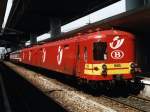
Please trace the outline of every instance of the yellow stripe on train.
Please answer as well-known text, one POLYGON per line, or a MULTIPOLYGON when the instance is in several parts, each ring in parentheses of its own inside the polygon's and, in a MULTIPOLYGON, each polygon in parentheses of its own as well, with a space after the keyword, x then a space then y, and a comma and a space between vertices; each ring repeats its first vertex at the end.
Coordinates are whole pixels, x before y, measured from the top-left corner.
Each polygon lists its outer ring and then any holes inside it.
MULTIPOLYGON (((107 71, 107 75, 111 75, 120 74, 129 74, 130 72, 130 70, 128 69, 119 69, 115 70, 109 70, 107 71)), ((98 70, 99 71, 93 70, 84 70, 84 74, 89 75, 101 75, 102 71, 98 70)))
POLYGON ((107 75, 122 74, 129 74, 130 73, 130 69, 119 69, 115 70, 109 70, 107 71, 107 75))
MULTIPOLYGON (((129 74, 130 72, 131 67, 130 66, 131 63, 115 63, 113 64, 106 64, 108 70, 107 71, 107 75, 122 74, 129 74)), ((104 64, 85 64, 85 67, 84 74, 89 75, 101 75, 102 71, 102 65, 104 64), (96 67, 97 69, 98 70, 95 69, 96 67)))
MULTIPOLYGON (((130 68, 131 63, 115 63, 113 64, 106 64, 107 68, 130 68)), ((101 69, 103 64, 104 63, 100 64, 85 64, 85 69, 94 69, 92 68, 96 66, 101 69)))

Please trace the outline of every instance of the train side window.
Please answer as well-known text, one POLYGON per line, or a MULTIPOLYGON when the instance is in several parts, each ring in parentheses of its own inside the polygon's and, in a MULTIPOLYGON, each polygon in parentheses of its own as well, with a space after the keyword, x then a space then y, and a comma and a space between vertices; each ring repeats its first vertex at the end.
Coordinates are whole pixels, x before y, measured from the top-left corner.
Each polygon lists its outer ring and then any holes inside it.
POLYGON ((84 60, 86 63, 88 58, 87 47, 84 47, 84 60))
POLYGON ((105 42, 95 42, 93 45, 93 54, 94 60, 106 60, 107 58, 106 51, 107 47, 107 43, 105 42))

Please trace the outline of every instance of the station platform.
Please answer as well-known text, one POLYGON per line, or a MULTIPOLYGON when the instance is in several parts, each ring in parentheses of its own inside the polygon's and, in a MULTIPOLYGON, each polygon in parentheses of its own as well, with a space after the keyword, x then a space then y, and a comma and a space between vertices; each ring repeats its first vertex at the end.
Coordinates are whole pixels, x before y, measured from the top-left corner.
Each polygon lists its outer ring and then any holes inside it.
POLYGON ((149 85, 150 85, 150 78, 146 77, 145 78, 141 80, 144 84, 149 85))
POLYGON ((15 72, 11 70, 2 63, 0 61, 0 78, 1 76, 0 85, 0 112, 65 112, 65 110, 56 103, 46 96, 40 91, 24 79, 20 76, 15 73, 15 72))
POLYGON ((150 75, 147 74, 150 74, 149 72, 146 73, 142 73, 137 75, 136 77, 141 79, 142 82, 147 85, 150 85, 150 75))

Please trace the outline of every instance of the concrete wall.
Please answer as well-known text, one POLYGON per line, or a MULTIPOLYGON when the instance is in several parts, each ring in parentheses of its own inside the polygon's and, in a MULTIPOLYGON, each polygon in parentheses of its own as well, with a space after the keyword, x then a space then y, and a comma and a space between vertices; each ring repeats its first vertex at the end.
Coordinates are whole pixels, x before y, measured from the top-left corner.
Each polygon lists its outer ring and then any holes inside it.
MULTIPOLYGON (((144 5, 145 4, 145 0, 126 0, 126 9, 127 11, 133 9, 138 8, 144 5)), ((149 1, 150 1, 150 0, 149 0, 149 1)))
POLYGON ((145 4, 150 4, 150 0, 145 0, 145 4))

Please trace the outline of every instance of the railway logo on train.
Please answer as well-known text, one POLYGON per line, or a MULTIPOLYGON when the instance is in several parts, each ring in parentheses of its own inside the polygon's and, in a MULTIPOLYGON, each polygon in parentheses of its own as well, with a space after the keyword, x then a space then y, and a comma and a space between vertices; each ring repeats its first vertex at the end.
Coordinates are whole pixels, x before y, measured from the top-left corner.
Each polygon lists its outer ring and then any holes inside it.
POLYGON ((46 51, 44 47, 42 51, 43 52, 42 61, 44 64, 46 57, 46 51))
POLYGON ((118 37, 120 36, 116 36, 113 38, 113 42, 109 42, 111 43, 109 44, 112 49, 114 49, 111 53, 111 57, 114 59, 122 59, 124 56, 124 52, 121 50, 115 50, 119 48, 123 45, 125 39, 123 38, 118 37))
POLYGON ((122 59, 124 56, 124 52, 120 50, 115 50, 111 52, 111 57, 114 59, 122 59))
POLYGON ((122 47, 120 46, 124 43, 124 39, 120 39, 120 37, 119 36, 116 36, 113 38, 113 42, 110 43, 110 47, 113 49, 118 49, 116 48, 122 47))
POLYGON ((57 61, 59 66, 60 65, 62 61, 63 53, 63 49, 60 45, 58 48, 57 61))
POLYGON ((31 51, 29 51, 29 61, 31 61, 31 51))

